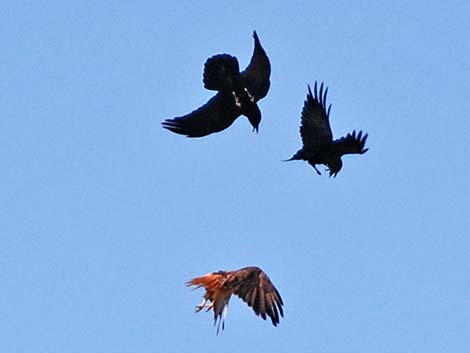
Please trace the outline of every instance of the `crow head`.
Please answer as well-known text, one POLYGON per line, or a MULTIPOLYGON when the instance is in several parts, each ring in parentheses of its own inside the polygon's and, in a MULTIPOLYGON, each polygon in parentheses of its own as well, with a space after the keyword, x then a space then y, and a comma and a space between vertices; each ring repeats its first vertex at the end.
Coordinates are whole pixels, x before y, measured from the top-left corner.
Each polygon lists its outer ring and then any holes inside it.
POLYGON ((249 109, 247 111, 245 115, 247 116, 250 123, 253 127, 253 131, 259 132, 258 131, 259 125, 261 121, 261 113, 256 103, 254 103, 249 105, 249 109))

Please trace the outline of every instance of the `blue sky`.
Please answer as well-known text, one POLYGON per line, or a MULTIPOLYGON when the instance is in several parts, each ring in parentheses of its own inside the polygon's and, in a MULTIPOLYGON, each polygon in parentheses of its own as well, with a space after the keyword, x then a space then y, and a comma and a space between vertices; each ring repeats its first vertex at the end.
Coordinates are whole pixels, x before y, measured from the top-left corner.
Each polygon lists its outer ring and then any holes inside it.
POLYGON ((463 352, 468 345, 470 326, 470 231, 469 215, 470 45, 468 34, 469 3, 464 1, 435 2, 419 1, 370 2, 242 1, 225 4, 219 1, 139 2, 90 1, 6 1, 0 14, 0 107, 0 151, 1 171, 0 237, 0 352, 251 352, 463 352), (252 30, 256 29, 272 64, 271 90, 260 106, 263 116, 258 136, 243 117, 228 130, 202 139, 187 139, 160 128, 161 120, 185 114, 205 103, 213 93, 202 88, 202 70, 205 59, 220 52, 237 56, 242 69, 248 64, 253 48, 252 30), (192 312, 204 292, 186 289, 183 282, 195 276, 222 269, 235 269, 249 265, 262 266, 279 290, 285 302, 285 317, 277 328, 255 316, 237 297, 231 300, 225 331, 216 337, 211 314, 192 312), (347 156, 336 180, 318 175, 304 162, 280 163, 302 146, 297 128, 308 85, 321 80, 329 87, 332 131, 338 137, 354 129, 369 132, 368 151, 364 156, 347 156))

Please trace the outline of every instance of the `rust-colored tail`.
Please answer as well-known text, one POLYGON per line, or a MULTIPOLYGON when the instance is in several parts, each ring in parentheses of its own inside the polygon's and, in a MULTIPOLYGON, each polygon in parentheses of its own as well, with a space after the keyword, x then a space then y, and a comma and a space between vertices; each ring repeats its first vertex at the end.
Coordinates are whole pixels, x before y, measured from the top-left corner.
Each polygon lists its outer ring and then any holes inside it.
POLYGON ((203 287, 207 290, 212 291, 216 290, 218 286, 219 280, 221 276, 220 274, 212 273, 199 277, 194 278, 186 282, 186 286, 196 286, 196 288, 203 287))
POLYGON ((217 330, 217 334, 221 328, 224 329, 224 323, 227 312, 228 303, 231 295, 231 291, 223 287, 222 281, 223 273, 211 273, 203 276, 194 278, 185 283, 188 286, 196 286, 196 288, 203 287, 206 291, 203 297, 204 298, 203 302, 196 307, 196 313, 203 309, 207 311, 213 309, 214 313, 214 326, 218 321, 217 330))

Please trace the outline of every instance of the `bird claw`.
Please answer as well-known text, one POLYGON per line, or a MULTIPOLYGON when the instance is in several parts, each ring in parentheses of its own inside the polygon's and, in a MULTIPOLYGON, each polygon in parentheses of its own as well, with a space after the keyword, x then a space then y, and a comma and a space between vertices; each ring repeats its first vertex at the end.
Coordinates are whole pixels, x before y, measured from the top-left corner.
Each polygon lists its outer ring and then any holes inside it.
POLYGON ((200 311, 204 308, 207 301, 207 299, 204 299, 203 302, 195 307, 195 311, 196 313, 200 311))
POLYGON ((241 100, 240 99, 233 90, 232 92, 232 96, 233 95, 235 101, 235 105, 239 108, 243 107, 242 106, 241 100))
POLYGON ((208 300, 206 298, 203 302, 195 307, 195 311, 196 313, 204 309, 207 311, 211 310, 213 308, 214 304, 214 302, 210 302, 209 304, 206 304, 208 300))
POLYGON ((255 99, 253 95, 251 95, 251 94, 245 86, 244 89, 248 96, 250 101, 253 102, 255 102, 255 99))
POLYGON ((206 307, 206 312, 210 311, 213 307, 215 302, 214 301, 212 302, 208 305, 206 307))

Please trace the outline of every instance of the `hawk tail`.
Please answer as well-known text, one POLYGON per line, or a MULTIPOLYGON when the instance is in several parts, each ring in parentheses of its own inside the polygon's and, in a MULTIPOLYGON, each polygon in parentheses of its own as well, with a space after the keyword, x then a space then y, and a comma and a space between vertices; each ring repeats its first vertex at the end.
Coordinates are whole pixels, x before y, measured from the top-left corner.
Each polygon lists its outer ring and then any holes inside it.
POLYGON ((186 286, 196 286, 196 288, 203 287, 207 290, 215 291, 214 290, 218 288, 218 283, 220 276, 220 275, 212 273, 203 276, 194 278, 186 282, 186 286))
POLYGON ((222 288, 220 280, 223 274, 219 273, 212 273, 204 276, 193 278, 185 284, 188 286, 204 287, 206 291, 204 295, 204 302, 196 307, 196 313, 204 308, 207 311, 213 309, 214 313, 214 325, 217 325, 217 333, 222 329, 224 329, 226 314, 227 316, 228 304, 232 293, 230 290, 222 288))

